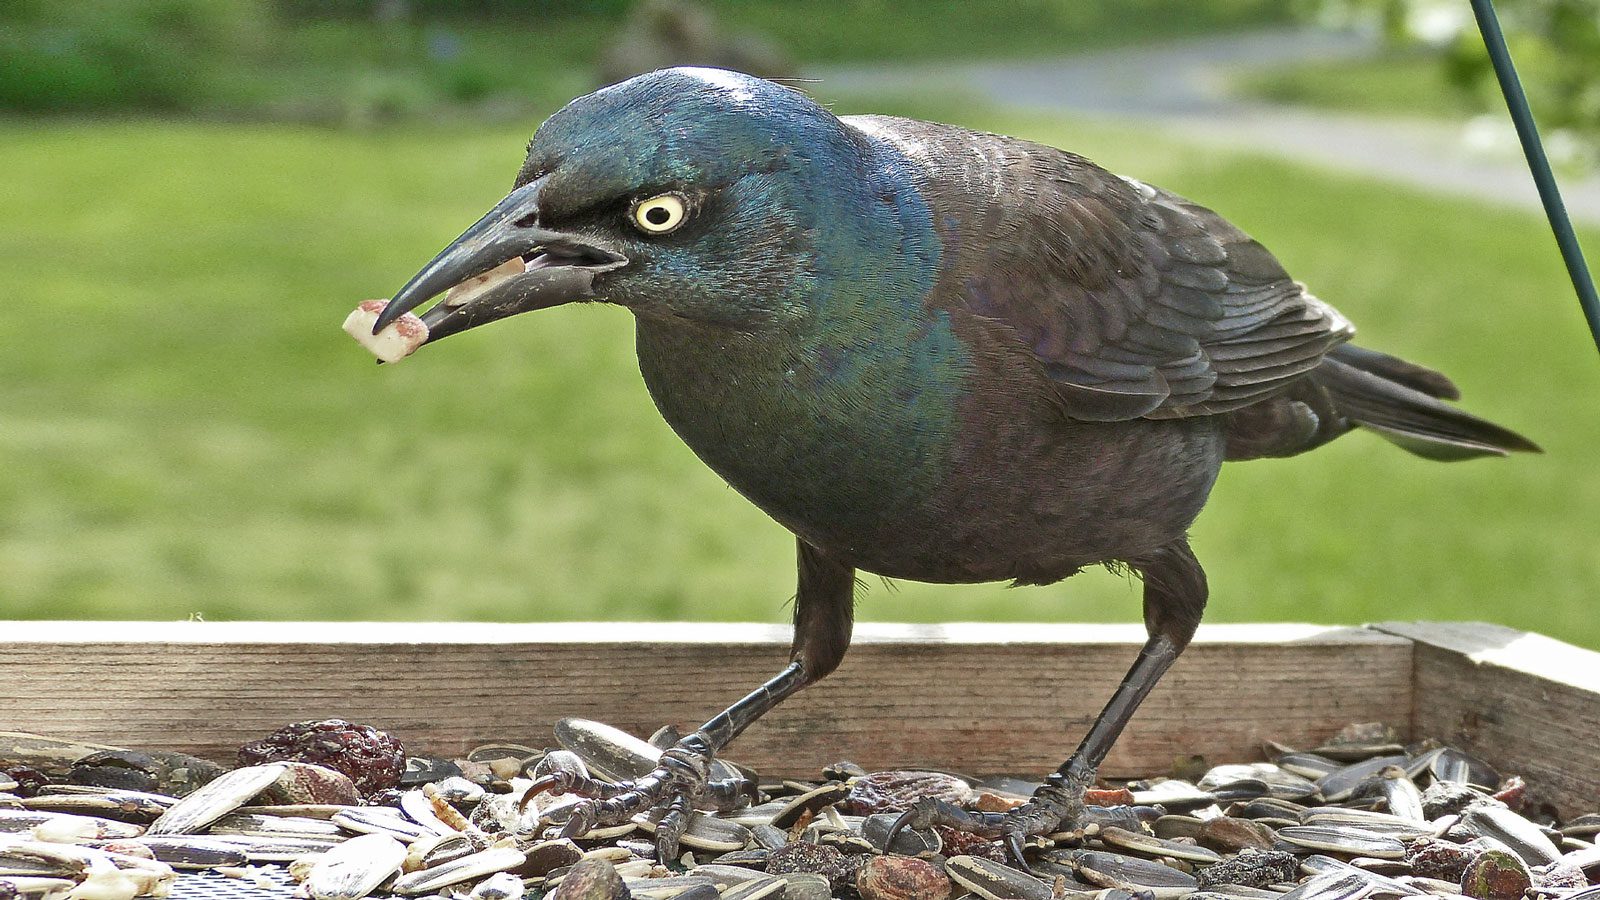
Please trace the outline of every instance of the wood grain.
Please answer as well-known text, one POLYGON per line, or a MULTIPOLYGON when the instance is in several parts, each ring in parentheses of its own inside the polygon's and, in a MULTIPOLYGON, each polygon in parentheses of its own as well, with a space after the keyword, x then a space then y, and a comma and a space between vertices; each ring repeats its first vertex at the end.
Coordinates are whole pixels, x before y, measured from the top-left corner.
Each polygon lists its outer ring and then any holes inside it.
MULTIPOLYGON (((415 752, 455 755, 490 739, 548 746, 553 722, 564 715, 597 718, 643 736, 667 721, 688 729, 776 672, 786 660, 789 630, 780 626, 691 623, 551 624, 0 622, 0 730, 22 730, 134 747, 182 750, 229 763, 236 746, 295 720, 339 716, 390 729, 415 752)), ((1060 764, 1116 685, 1145 637, 1140 626, 1007 624, 863 625, 841 670, 767 716, 734 744, 728 756, 774 774, 812 775, 824 764, 848 758, 870 768, 921 764, 971 773, 1041 775, 1060 764)), ((1258 759, 1263 738, 1310 747, 1352 721, 1389 720, 1403 726, 1413 705, 1411 641, 1360 629, 1292 625, 1250 626, 1203 626, 1196 641, 1142 708, 1104 768, 1109 776, 1165 773, 1179 756, 1200 752, 1210 761, 1258 759)))
POLYGON ((1600 794, 1600 654, 1534 634, 1486 623, 1388 622, 1373 628, 1415 641, 1416 704, 1412 726, 1415 734, 1433 736, 1483 757, 1507 774, 1524 776, 1537 803, 1548 804, 1565 816, 1594 811, 1600 794))

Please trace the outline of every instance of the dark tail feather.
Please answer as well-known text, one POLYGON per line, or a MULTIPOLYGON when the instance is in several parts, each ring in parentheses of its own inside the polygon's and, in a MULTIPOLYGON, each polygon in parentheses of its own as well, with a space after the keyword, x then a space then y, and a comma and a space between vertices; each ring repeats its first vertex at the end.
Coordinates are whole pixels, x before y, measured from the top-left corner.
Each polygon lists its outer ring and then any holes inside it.
POLYGON ((1378 352, 1343 345, 1333 350, 1315 370, 1313 377, 1329 394, 1337 411, 1346 419, 1372 431, 1412 453, 1431 459, 1449 461, 1516 452, 1542 452, 1540 448, 1523 436, 1442 402, 1441 398, 1455 399, 1458 395, 1452 382, 1438 373, 1378 352))
POLYGON ((1454 401, 1460 399, 1460 391, 1448 377, 1441 373, 1387 354, 1349 344, 1341 344, 1329 351, 1328 355, 1353 367, 1416 390, 1433 397, 1454 401))

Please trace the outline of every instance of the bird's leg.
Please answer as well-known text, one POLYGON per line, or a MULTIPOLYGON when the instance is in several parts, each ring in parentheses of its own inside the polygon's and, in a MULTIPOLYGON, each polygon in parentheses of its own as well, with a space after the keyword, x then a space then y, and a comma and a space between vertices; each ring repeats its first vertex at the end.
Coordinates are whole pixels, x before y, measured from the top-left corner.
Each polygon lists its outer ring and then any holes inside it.
POLYGON ((795 631, 790 663, 782 672, 662 753, 659 767, 640 778, 615 786, 567 773, 554 773, 539 780, 527 791, 525 798, 547 790, 576 793, 591 798, 574 808, 561 836, 578 837, 602 823, 616 823, 658 806, 668 806, 656 827, 658 858, 665 863, 677 856, 678 844, 695 804, 706 801, 725 803, 738 797, 739 782, 709 782, 711 759, 756 720, 793 693, 834 671, 848 646, 852 627, 854 571, 801 541, 799 545, 799 584, 795 602, 795 631))
POLYGON ((1029 801, 1005 813, 974 813, 944 801, 925 800, 903 813, 890 830, 889 842, 906 825, 919 828, 941 825, 1002 838, 1012 859, 1026 868, 1022 853, 1022 841, 1028 836, 1070 829, 1083 818, 1085 793, 1094 784, 1099 766, 1139 706, 1189 642, 1199 622, 1208 595, 1204 573, 1185 541, 1180 541, 1128 563, 1144 578, 1144 615, 1149 636, 1140 654, 1071 757, 1039 787, 1029 801))

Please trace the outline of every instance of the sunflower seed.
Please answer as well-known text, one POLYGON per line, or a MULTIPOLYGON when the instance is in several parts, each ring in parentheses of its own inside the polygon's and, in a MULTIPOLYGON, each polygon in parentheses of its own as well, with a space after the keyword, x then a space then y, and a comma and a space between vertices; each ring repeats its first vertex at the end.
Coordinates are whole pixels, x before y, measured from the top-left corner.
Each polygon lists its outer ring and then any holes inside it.
POLYGON ((1140 806, 1162 805, 1170 811, 1183 811, 1211 805, 1217 801, 1217 796, 1185 781, 1177 779, 1168 779, 1138 790, 1133 790, 1134 804, 1140 806))
POLYGON ((1414 783, 1401 767, 1393 766, 1380 770, 1371 789, 1384 799, 1390 813, 1401 818, 1416 821, 1426 821, 1420 792, 1414 783))
POLYGON ((508 872, 502 872, 492 875, 475 886, 468 895, 469 900, 520 900, 524 891, 524 885, 522 879, 508 872))
POLYGON ((1277 834, 1280 839, 1296 846, 1314 850, 1387 859, 1404 858, 1406 848, 1399 840, 1383 835, 1351 826, 1294 826, 1278 830, 1277 834))
POLYGON ((1105 844, 1149 858, 1167 857, 1209 864, 1218 862, 1222 859, 1221 855, 1211 850, 1194 845, 1171 841, 1117 827, 1102 828, 1097 836, 1105 844))
POLYGON ((1360 869, 1335 858, 1319 854, 1306 857, 1300 861, 1300 869, 1311 876, 1330 874, 1344 874, 1361 879, 1372 885, 1376 893, 1393 896, 1404 896, 1419 895, 1426 892, 1389 877, 1360 869))
POLYGON ((896 837, 892 847, 885 847, 885 841, 890 830, 900 814, 896 813, 884 813, 865 817, 861 829, 862 836, 880 851, 910 856, 916 856, 926 853, 938 853, 942 848, 942 841, 938 833, 932 829, 921 831, 911 828, 904 828, 896 837))
POLYGON ((706 888, 716 892, 716 886, 712 879, 691 875, 660 878, 632 878, 624 879, 626 888, 636 900, 665 900, 686 895, 691 891, 706 888))
POLYGON ((1200 884, 1195 877, 1157 862, 1098 851, 1080 850, 1050 852, 1045 858, 1072 866, 1084 880, 1103 887, 1120 889, 1136 893, 1149 892, 1158 899, 1179 897, 1197 890, 1200 884))
POLYGON ((349 831, 362 834, 376 833, 385 834, 407 843, 425 836, 432 836, 438 833, 414 823, 403 817, 398 811, 381 807, 352 807, 335 814, 331 819, 332 823, 349 831))
POLYGON ((730 887, 721 894, 722 900, 763 900, 763 898, 776 898, 783 894, 788 884, 782 878, 763 876, 730 887))
MULTIPOLYGON (((750 830, 741 825, 696 812, 691 815, 681 838, 681 845, 691 848, 724 852, 743 849, 750 840, 750 830)), ((649 813, 633 816, 633 823, 653 834, 665 810, 654 810, 649 813)))
POLYGON ((791 798, 774 816, 771 821, 772 826, 784 829, 794 826, 804 814, 815 814, 824 808, 842 800, 851 792, 851 788, 844 784, 826 784, 791 798))
POLYGON ((459 829, 453 828, 440 819, 435 813, 432 800, 419 789, 412 789, 402 794, 399 801, 401 811, 415 824, 438 835, 443 836, 459 833, 459 829))
POLYGON ((1494 791, 1501 781, 1499 773, 1491 766, 1481 760, 1453 748, 1446 747, 1441 749, 1431 760, 1429 770, 1437 780, 1469 785, 1487 791, 1494 791))
POLYGON ((1268 796, 1291 801, 1311 797, 1317 794, 1318 789, 1315 783, 1272 763, 1255 763, 1218 766, 1211 769, 1197 784, 1198 788, 1225 796, 1231 786, 1249 782, 1259 782, 1265 790, 1252 796, 1268 796))
POLYGON ((767 850, 773 850, 785 846, 789 841, 787 833, 783 830, 769 824, 758 824, 750 826, 753 841, 761 847, 767 850))
POLYGON ((601 778, 615 782, 642 777, 649 773, 658 765, 662 751, 637 737, 605 724, 584 719, 568 718, 557 722, 554 727, 555 737, 562 747, 580 757, 590 771, 601 778))
POLYGON ((155 859, 178 869, 200 870, 226 866, 243 866, 249 861, 245 852, 236 846, 206 837, 184 835, 180 836, 144 836, 131 840, 149 849, 155 859))
POLYGON ((775 800, 767 802, 721 814, 724 819, 750 827, 760 824, 771 824, 774 818, 787 804, 787 800, 775 800))
POLYGON ((1508 808, 1485 805, 1469 807, 1462 815, 1459 825, 1477 835, 1494 838, 1502 843, 1529 865, 1544 865, 1552 862, 1561 856, 1560 851, 1538 826, 1508 808))
POLYGON ((1315 782, 1322 795, 1327 801, 1336 802, 1349 798, 1357 787, 1368 778, 1387 767, 1393 765, 1403 765, 1406 761, 1406 757, 1399 755, 1388 755, 1368 759, 1348 765, 1324 776, 1315 782))
POLYGON ((1349 873, 1328 873, 1312 877, 1288 893, 1280 895, 1281 900, 1359 900, 1373 894, 1373 886, 1358 875, 1349 873))
POLYGON ((1307 779, 1314 781, 1344 766, 1342 762, 1307 751, 1295 751, 1279 755, 1274 761, 1278 766, 1287 771, 1307 779))
POLYGON ((350 839, 321 856, 313 866, 305 882, 306 890, 314 900, 358 900, 368 895, 387 879, 399 871, 406 857, 406 847, 388 835, 367 834, 350 839))
POLYGON ((63 813, 86 814, 141 823, 151 822, 178 802, 177 798, 157 794, 132 791, 107 791, 99 793, 52 793, 21 799, 19 805, 26 809, 63 813))
POLYGON ((275 804, 271 805, 248 805, 240 807, 236 812, 241 814, 257 816, 278 816, 329 820, 338 812, 351 808, 347 805, 337 804, 275 804))
POLYGON ((779 876, 786 884, 782 896, 783 900, 830 900, 832 893, 831 884, 826 877, 813 873, 786 873, 779 876))
POLYGON ((342 838, 320 838, 276 836, 228 835, 206 835, 209 841, 236 848, 243 852, 250 862, 288 862, 306 855, 324 853, 343 842, 342 838))
POLYGON ((425 894, 443 887, 460 883, 513 868, 525 863, 525 854, 513 847, 497 846, 422 870, 405 874, 396 880, 392 889, 395 894, 410 895, 425 894))
POLYGON ((45 829, 44 836, 53 840, 67 841, 134 837, 144 833, 145 829, 137 825, 94 816, 25 810, 0 809, 0 834, 36 834, 38 829, 45 829))
POLYGON ((1052 889, 1041 880, 1011 868, 980 857, 961 855, 946 860, 946 872, 952 880, 986 900, 1052 900, 1052 889))
POLYGON ((259 815, 232 811, 218 818, 208 828, 209 834, 277 835, 297 837, 348 837, 347 833, 332 821, 304 817, 259 815))
POLYGON ((289 768, 280 762, 237 769, 223 774, 176 803, 147 828, 147 833, 152 835, 193 833, 201 830, 222 816, 242 806, 281 777, 289 768))

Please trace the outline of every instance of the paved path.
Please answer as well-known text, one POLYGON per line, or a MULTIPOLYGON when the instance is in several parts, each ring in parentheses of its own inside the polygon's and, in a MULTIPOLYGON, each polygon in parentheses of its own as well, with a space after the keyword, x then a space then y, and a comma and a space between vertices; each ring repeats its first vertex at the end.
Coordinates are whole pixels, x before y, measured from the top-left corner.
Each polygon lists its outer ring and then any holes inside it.
MULTIPOLYGON (((947 87, 999 103, 1123 121, 1168 132, 1183 139, 1274 154, 1317 165, 1524 208, 1540 209, 1533 182, 1519 153, 1473 154, 1461 139, 1462 125, 1433 121, 1378 118, 1265 104, 1234 96, 1226 88, 1227 73, 1297 61, 1353 59, 1376 51, 1376 39, 1356 32, 1271 30, 1030 61, 827 69, 817 72, 822 92, 899 91, 925 93, 947 87)), ((1579 179, 1562 174, 1560 185, 1574 219, 1600 225, 1600 174, 1579 179)))

